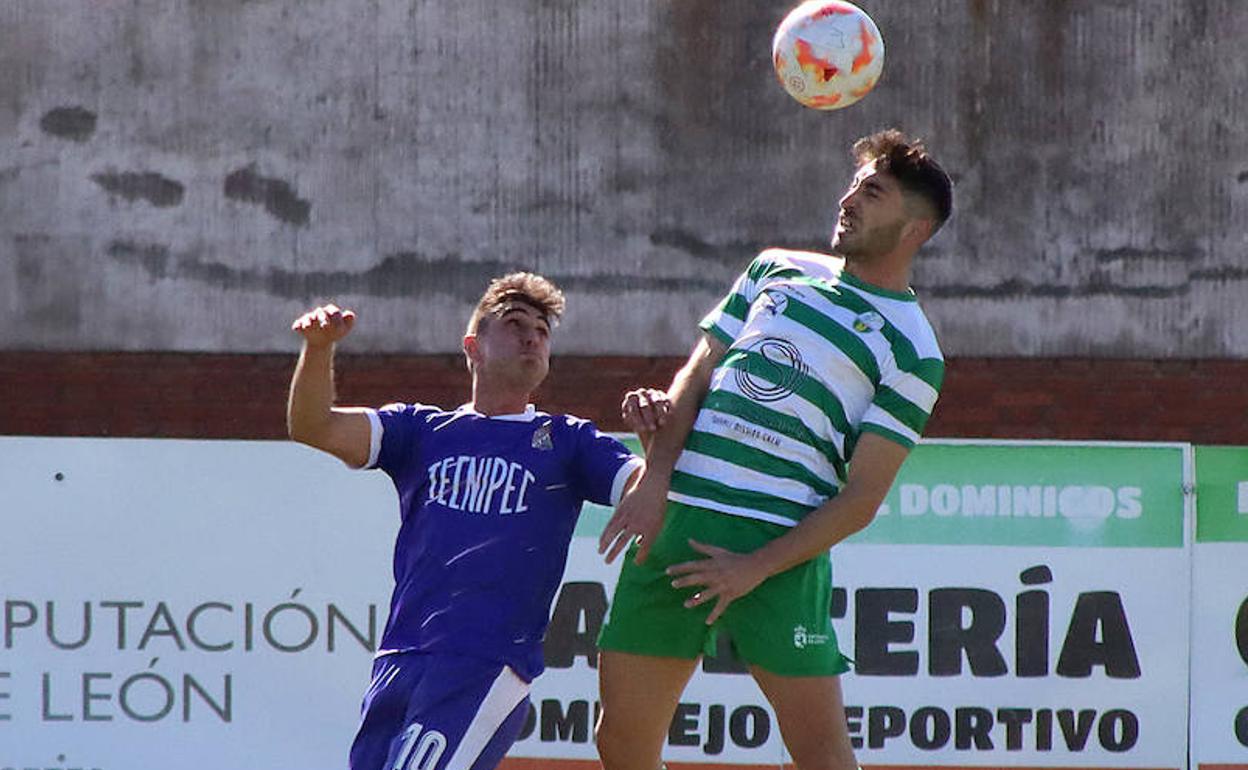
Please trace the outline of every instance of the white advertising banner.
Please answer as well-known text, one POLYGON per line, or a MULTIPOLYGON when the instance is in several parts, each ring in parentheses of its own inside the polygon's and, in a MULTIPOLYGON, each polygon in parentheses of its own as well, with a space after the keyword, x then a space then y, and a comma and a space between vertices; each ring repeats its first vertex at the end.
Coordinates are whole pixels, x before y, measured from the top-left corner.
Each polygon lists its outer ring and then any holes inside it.
MULTIPOLYGON (((842 678, 852 738, 863 767, 1186 768, 1190 554, 1184 484, 1189 452, 1182 446, 932 443, 915 450, 872 528, 833 550, 835 588, 831 610, 842 650, 855 660, 855 671, 842 678)), ((576 758, 593 768, 592 719, 596 696, 587 644, 597 631, 618 570, 602 567, 588 536, 574 547, 547 643, 548 673, 534 687, 535 718, 512 756, 576 758), (572 584, 579 599, 567 599, 572 584)), ((706 662, 685 693, 663 756, 670 761, 706 765, 775 767, 786 758, 773 714, 748 676, 723 648, 724 659, 706 662)), ((603 510, 586 514, 582 533, 596 534, 603 510)))
POLYGON ((1248 770, 1248 449, 1237 447, 1197 447, 1198 523, 1193 558, 1192 713, 1191 727, 1192 767, 1196 770, 1248 770))
POLYGON ((342 769, 388 605, 390 551, 398 520, 395 493, 384 475, 348 472, 337 460, 291 443, 152 440, 0 438, 0 745, 0 768, 111 770, 243 770, 247 768, 342 769))
MULTIPOLYGON (((379 473, 356 473, 312 450, 280 442, 0 438, 0 770, 71 770, 342 768, 387 607, 397 502, 388 478, 379 473)), ((1178 768, 1187 767, 1191 565, 1187 505, 1189 449, 1181 446, 928 443, 916 449, 873 526, 833 551, 836 588, 830 610, 843 652, 855 659, 855 671, 843 678, 851 733, 863 767, 1178 768)), ((596 507, 583 514, 547 637, 547 673, 534 684, 531 717, 504 768, 596 768, 592 729, 597 703, 595 644, 619 567, 603 565, 594 545, 607 511, 596 507)), ((778 725, 761 694, 725 641, 690 683, 670 730, 664 758, 678 765, 775 767, 785 760, 778 725)))

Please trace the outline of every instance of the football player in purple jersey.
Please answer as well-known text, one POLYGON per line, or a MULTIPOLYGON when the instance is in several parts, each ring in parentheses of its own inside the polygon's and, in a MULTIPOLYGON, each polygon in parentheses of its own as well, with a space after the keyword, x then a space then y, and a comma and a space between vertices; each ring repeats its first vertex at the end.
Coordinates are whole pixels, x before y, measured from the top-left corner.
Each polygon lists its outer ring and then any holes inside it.
POLYGON ((472 377, 472 400, 453 410, 422 404, 395 403, 380 408, 334 407, 333 360, 335 345, 353 330, 355 313, 330 305, 319 307, 298 318, 291 327, 304 341, 291 386, 287 414, 290 438, 334 455, 352 467, 383 470, 391 477, 399 496, 401 523, 394 551, 394 592, 350 757, 351 770, 489 770, 497 765, 515 740, 527 716, 529 683, 543 670, 542 642, 582 501, 615 505, 643 465, 626 447, 585 420, 536 410, 529 399, 548 373, 551 328, 565 307, 561 291, 545 278, 517 272, 491 282, 471 316, 462 345, 472 377))

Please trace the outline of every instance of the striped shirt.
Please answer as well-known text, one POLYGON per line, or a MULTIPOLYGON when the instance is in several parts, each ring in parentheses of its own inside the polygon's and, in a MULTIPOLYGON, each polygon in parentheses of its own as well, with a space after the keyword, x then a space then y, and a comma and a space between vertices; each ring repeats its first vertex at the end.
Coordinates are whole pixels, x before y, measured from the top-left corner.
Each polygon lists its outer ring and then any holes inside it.
POLYGON ((935 404, 943 378, 944 362, 933 331, 912 292, 894 292, 867 284, 844 272, 844 260, 826 254, 770 249, 761 253, 738 279, 724 301, 701 321, 700 327, 729 347, 711 379, 710 387, 674 471, 668 498, 675 502, 790 526, 835 495, 845 482, 854 445, 863 432, 876 433, 909 449, 917 442, 935 404))

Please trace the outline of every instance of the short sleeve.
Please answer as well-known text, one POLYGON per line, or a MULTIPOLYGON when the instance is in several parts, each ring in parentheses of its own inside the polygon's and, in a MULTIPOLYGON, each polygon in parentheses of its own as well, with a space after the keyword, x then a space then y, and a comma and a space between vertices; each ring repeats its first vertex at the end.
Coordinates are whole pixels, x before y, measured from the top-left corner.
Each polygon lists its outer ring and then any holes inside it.
POLYGON ((759 278, 765 271, 764 255, 760 254, 736 280, 728 293, 711 312, 700 321, 699 328, 717 339, 726 346, 730 346, 742 330, 751 304, 757 295, 759 278))
POLYGON ((725 345, 730 346, 742 331, 751 306, 768 281, 786 275, 800 274, 800 271, 785 263, 778 250, 770 249, 759 254, 736 280, 729 292, 717 306, 700 321, 699 328, 717 339, 725 345))
POLYGON ((637 457, 621 442, 613 437, 598 430, 591 421, 578 421, 576 425, 576 450, 573 461, 576 490, 581 498, 603 505, 616 505, 623 496, 624 488, 633 472, 642 466, 643 461, 637 457))
POLYGON ((415 404, 393 403, 368 412, 371 425, 370 458, 365 468, 375 468, 383 470, 392 477, 400 476, 416 456, 427 422, 425 413, 432 409, 415 404))
POLYGON ((874 432, 907 448, 913 448, 921 436, 933 410, 943 381, 944 364, 941 359, 921 359, 911 371, 897 370, 877 387, 875 397, 862 418, 860 428, 861 432, 874 432))

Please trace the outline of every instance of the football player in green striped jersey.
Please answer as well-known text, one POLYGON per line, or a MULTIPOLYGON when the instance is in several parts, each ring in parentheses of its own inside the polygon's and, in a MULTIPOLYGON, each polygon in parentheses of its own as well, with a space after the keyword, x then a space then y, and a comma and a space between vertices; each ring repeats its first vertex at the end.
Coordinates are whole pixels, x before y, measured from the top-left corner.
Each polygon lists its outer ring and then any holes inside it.
POLYGON ((704 334, 668 389, 670 404, 650 442, 643 477, 617 508, 599 540, 608 561, 629 548, 599 644, 602 713, 596 734, 606 770, 654 770, 683 688, 720 631, 726 632, 775 711, 784 743, 799 770, 851 770, 855 767, 838 676, 849 669, 830 623, 831 547, 869 524, 933 411, 945 369, 937 340, 910 287, 911 266, 918 251, 948 218, 953 204, 950 178, 921 144, 893 129, 861 138, 853 147, 857 170, 840 203, 830 254, 769 248, 755 258, 724 299, 699 325, 704 334))

